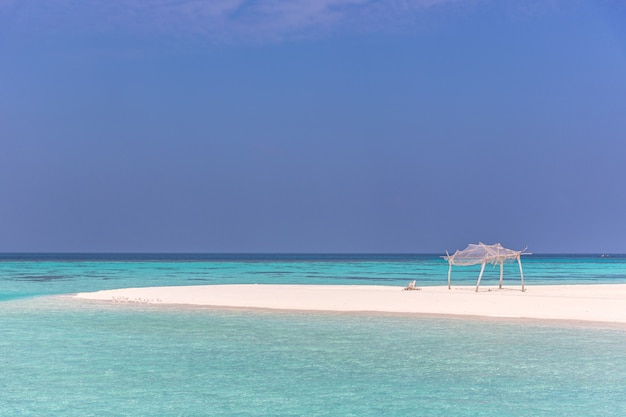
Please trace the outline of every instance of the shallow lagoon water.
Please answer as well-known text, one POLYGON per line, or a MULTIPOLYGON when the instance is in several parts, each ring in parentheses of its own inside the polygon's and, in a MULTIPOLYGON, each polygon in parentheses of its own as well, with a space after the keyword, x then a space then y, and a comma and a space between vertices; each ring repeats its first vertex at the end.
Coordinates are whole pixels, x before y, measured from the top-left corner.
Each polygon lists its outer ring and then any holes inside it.
MULTIPOLYGON (((622 329, 583 327, 567 323, 441 318, 393 315, 281 312, 98 303, 45 295, 45 281, 34 281, 27 292, 38 295, 0 301, 0 320, 4 334, 0 342, 0 368, 1 416, 98 416, 105 415, 136 416, 382 416, 556 416, 626 416, 626 332, 622 329)), ((104 276, 117 269, 114 279, 78 277, 68 272, 65 281, 50 281, 53 294, 105 288, 110 280, 120 284, 187 283, 194 278, 200 263, 165 262, 170 279, 137 271, 154 270, 158 263, 137 265, 132 261, 103 265, 99 260, 88 265, 92 272, 104 276)), ((320 266, 328 275, 359 272, 385 271, 386 265, 340 265, 334 273, 332 260, 320 266)), ((63 265, 41 263, 39 273, 85 267, 68 262, 63 265)), ((409 264, 399 263, 388 273, 403 283, 409 264)), ((272 271, 280 269, 293 276, 286 263, 252 266, 272 271)), ((234 276, 238 265, 223 265, 222 271, 230 269, 234 276)), ((263 280, 263 274, 240 274, 240 280, 253 275, 263 280)), ((28 265, 30 276, 38 266, 28 265)))

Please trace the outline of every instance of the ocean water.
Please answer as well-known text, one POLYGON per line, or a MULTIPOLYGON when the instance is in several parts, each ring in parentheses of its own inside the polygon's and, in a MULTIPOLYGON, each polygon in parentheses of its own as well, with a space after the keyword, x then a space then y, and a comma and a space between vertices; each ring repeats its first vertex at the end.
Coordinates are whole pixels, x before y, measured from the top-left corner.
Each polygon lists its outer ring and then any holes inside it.
MULTIPOLYGON (((418 285, 446 285, 447 263, 433 255, 1 255, 0 262, 0 416, 593 416, 626 416, 626 329, 597 326, 579 326, 567 323, 420 317, 403 315, 279 312, 112 304, 75 300, 62 294, 132 286, 243 283, 362 284, 403 285, 416 278, 418 285)), ((523 259, 527 286, 554 283, 626 283, 626 256, 532 256, 523 259)), ((474 284, 478 270, 455 268, 452 282, 474 284)), ((517 264, 505 267, 505 285, 520 285, 517 264)), ((487 268, 483 283, 497 283, 500 270, 487 268)))

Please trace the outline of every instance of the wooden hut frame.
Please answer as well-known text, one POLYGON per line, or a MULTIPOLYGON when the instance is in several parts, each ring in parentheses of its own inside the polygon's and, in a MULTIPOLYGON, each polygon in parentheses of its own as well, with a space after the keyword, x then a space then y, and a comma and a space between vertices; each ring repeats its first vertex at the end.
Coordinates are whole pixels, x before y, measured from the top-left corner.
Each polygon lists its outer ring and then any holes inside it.
POLYGON ((446 256, 441 257, 449 262, 448 277, 448 288, 451 289, 451 273, 453 265, 465 266, 481 264, 481 267, 476 286, 476 293, 478 291, 485 267, 487 263, 500 265, 500 273, 499 288, 502 288, 503 274, 503 264, 506 262, 518 262, 520 272, 522 291, 525 292, 524 283, 524 278, 521 260, 521 255, 530 254, 524 250, 520 251, 516 251, 502 247, 500 243, 489 245, 480 242, 477 244, 471 244, 462 251, 457 250, 452 256, 446 250, 446 256))

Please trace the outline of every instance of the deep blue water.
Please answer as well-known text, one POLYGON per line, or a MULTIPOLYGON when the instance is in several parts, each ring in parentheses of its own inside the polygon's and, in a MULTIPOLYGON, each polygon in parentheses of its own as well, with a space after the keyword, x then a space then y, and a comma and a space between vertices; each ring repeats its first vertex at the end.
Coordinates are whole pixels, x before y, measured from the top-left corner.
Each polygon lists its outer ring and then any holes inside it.
MULTIPOLYGON (((620 328, 580 327, 567 324, 504 320, 449 319, 394 315, 245 311, 89 302, 56 295, 132 286, 240 283, 364 284, 403 285, 414 278, 419 285, 446 285, 448 264, 436 255, 200 255, 0 254, 0 416, 509 416, 626 416, 626 331, 620 328)), ((540 256, 523 257, 526 285, 626 282, 626 256, 540 256)), ((452 283, 474 285, 479 268, 454 268, 452 283)), ((505 285, 519 286, 519 273, 516 263, 505 267, 505 285)), ((498 282, 499 268, 487 268, 483 283, 498 282)))

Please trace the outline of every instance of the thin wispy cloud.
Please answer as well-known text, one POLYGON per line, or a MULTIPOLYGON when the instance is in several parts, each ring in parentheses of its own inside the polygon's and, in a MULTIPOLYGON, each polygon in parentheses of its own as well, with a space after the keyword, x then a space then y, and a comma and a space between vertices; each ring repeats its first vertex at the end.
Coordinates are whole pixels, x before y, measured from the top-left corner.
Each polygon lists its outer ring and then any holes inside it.
POLYGON ((293 36, 312 36, 335 31, 378 29, 385 26, 393 27, 395 20, 406 20, 408 16, 424 13, 433 8, 459 3, 474 3, 479 0, 243 0, 70 0, 51 0, 44 2, 37 0, 0 0, 0 14, 5 22, 13 23, 13 28, 20 31, 59 32, 73 33, 112 32, 140 33, 146 35, 202 36, 214 40, 232 40, 241 39, 256 40, 281 39, 293 36))

